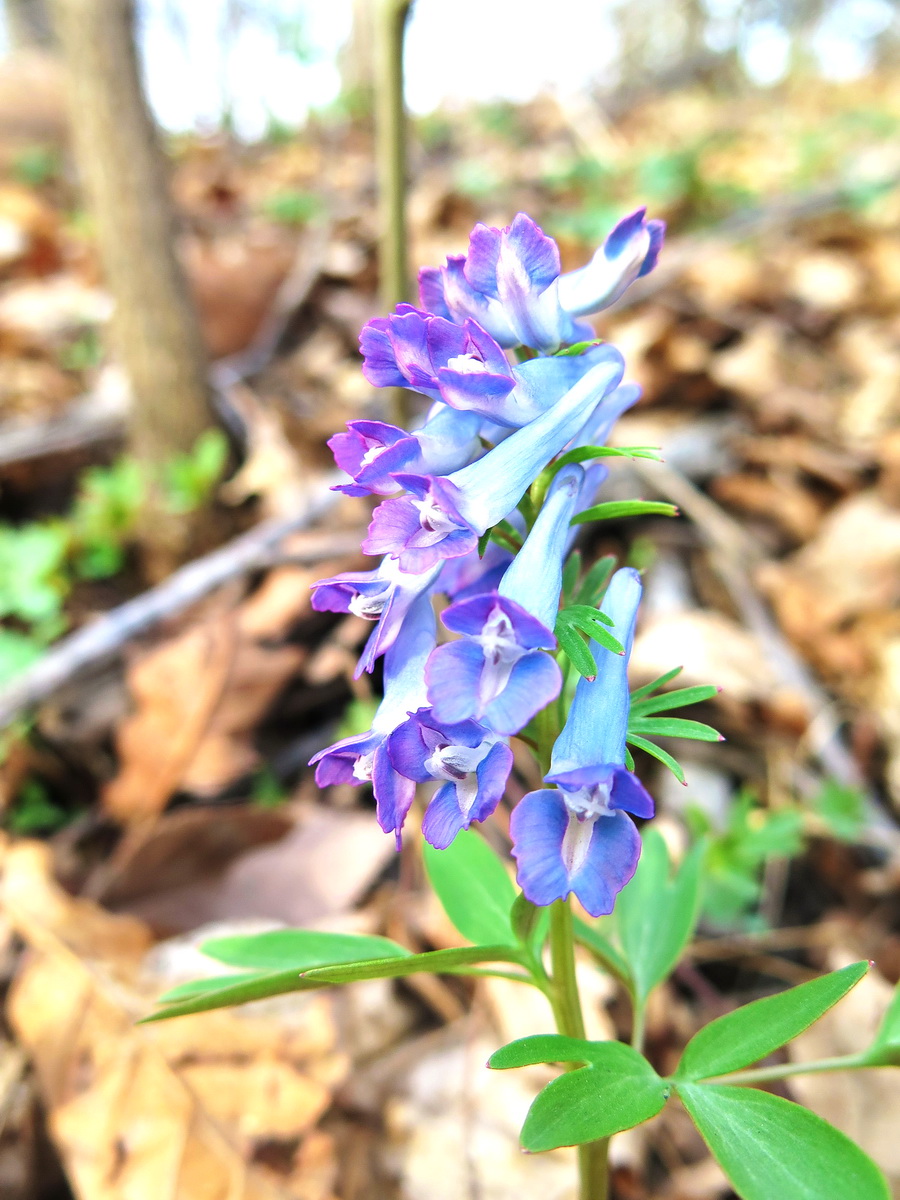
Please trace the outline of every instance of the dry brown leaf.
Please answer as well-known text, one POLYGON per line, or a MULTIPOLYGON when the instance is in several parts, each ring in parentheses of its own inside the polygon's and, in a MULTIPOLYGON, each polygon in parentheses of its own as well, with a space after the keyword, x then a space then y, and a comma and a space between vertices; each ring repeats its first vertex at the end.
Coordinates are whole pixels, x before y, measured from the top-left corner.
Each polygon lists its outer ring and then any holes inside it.
POLYGON ((242 635, 234 614, 223 614, 185 632, 140 658, 129 671, 129 685, 136 702, 136 712, 121 724, 117 741, 122 766, 116 778, 104 789, 103 803, 108 812, 124 822, 136 822, 159 814, 177 788, 184 788, 200 794, 215 792, 241 774, 252 769, 259 760, 248 739, 265 710, 303 661, 304 651, 294 646, 269 647, 242 635))
POLYGON ((149 1009, 149 996, 136 984, 150 936, 145 926, 132 918, 112 916, 86 901, 71 900, 50 878, 48 848, 34 843, 20 843, 5 850, 0 898, 11 922, 31 949, 14 983, 9 1002, 9 1020, 35 1066, 52 1134, 76 1193, 87 1200, 331 1200, 331 1170, 325 1170, 323 1142, 314 1138, 308 1150, 301 1142, 330 1102, 331 1089, 344 1073, 346 1064, 333 1052, 335 1033, 327 995, 300 998, 278 1019, 222 1010, 162 1026, 136 1027, 133 1021, 149 1009), (279 1174, 252 1161, 256 1148, 274 1143, 284 1147, 288 1168, 279 1174))
POLYGON ((778 682, 755 637, 736 622, 714 611, 694 610, 660 615, 641 630, 635 641, 631 662, 636 677, 651 679, 678 665, 685 666, 678 683, 683 685, 716 683, 732 699, 742 701, 765 700, 772 698, 778 682))

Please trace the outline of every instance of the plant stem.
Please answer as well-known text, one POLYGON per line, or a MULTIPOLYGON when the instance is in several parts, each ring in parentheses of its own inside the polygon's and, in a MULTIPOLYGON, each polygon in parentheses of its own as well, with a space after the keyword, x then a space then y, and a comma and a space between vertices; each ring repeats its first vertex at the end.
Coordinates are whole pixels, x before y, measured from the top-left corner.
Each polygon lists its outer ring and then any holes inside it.
POLYGON ((703 1083, 726 1083, 736 1085, 752 1084, 804 1074, 831 1072, 871 1067, 878 1065, 867 1062, 864 1055, 852 1055, 843 1057, 835 1057, 806 1063, 790 1062, 704 1079, 703 1083))
MULTIPOLYGON (((381 298, 384 306, 390 310, 408 298, 409 276, 406 229, 406 118, 404 102, 403 47, 405 26, 412 0, 380 0, 376 16, 375 89, 376 146, 380 243, 379 265, 381 298)), ((408 394, 401 388, 392 389, 393 420, 404 428, 410 415, 408 394)))
POLYGON ((646 1023, 646 1004, 633 996, 632 1000, 634 1009, 633 1024, 631 1043, 632 1047, 639 1052, 643 1053, 646 1023))
MULTIPOLYGON (((550 996, 558 1031, 567 1036, 584 1039, 585 1031, 575 969, 573 924, 572 915, 568 900, 558 900, 551 906, 550 944, 552 981, 550 996)), ((579 1200, 608 1200, 608 1138, 578 1146, 579 1182, 579 1200)))

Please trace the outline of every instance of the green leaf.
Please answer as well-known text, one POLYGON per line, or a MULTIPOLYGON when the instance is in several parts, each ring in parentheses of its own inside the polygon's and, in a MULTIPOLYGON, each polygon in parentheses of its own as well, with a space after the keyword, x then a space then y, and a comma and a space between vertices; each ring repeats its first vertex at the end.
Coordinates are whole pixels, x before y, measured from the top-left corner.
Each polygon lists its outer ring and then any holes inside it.
POLYGON ((687 854, 674 877, 670 879, 670 863, 665 841, 656 829, 649 827, 644 830, 642 853, 634 877, 621 893, 615 910, 620 938, 630 969, 639 1003, 645 1001, 651 990, 669 974, 692 936, 698 913, 700 897, 700 871, 705 847, 699 843, 687 854))
POLYGON ((627 769, 633 772, 635 771, 635 764, 633 756, 627 746, 624 751, 625 765, 627 769))
POLYGON ((661 718, 639 716, 629 720, 629 729, 640 735, 677 737, 708 742, 719 742, 723 740, 722 735, 711 727, 700 722, 678 718, 661 718))
POLYGON ((183 983, 168 990, 157 998, 157 1004, 169 1004, 193 997, 218 991, 231 986, 237 983, 259 978, 260 973, 233 973, 226 975, 212 976, 183 983))
POLYGON ((582 554, 575 549, 566 559, 563 570, 561 593, 564 606, 571 601, 582 567, 582 554))
POLYGON ((862 792, 859 788, 844 785, 833 779, 827 779, 812 803, 813 811, 820 817, 834 836, 845 841, 852 842, 860 836, 866 825, 865 802, 862 792))
POLYGON ((478 963, 502 961, 519 962, 521 953, 506 945, 487 945, 437 951, 333 965, 312 969, 301 974, 296 968, 272 972, 219 977, 213 980, 200 980, 173 990, 177 996, 183 996, 163 1009, 145 1018, 144 1023, 240 1004, 255 1000, 296 991, 311 990, 341 983, 381 978, 394 978, 417 973, 456 973, 478 963))
POLYGON ((617 561, 616 556, 607 554, 595 562, 587 573, 583 582, 576 596, 576 602, 591 605, 598 605, 617 561))
POLYGON ((877 1032, 875 1039, 864 1055, 866 1062, 875 1065, 900 1065, 900 986, 898 986, 877 1032))
POLYGON ((492 1069, 509 1069, 541 1064, 579 1062, 592 1063, 597 1057, 597 1047, 606 1044, 555 1034, 526 1036, 502 1047, 491 1055, 487 1065, 492 1069))
POLYGON ((564 621, 557 620, 554 632, 560 646, 581 676, 590 679, 595 679, 597 672, 597 665, 590 651, 580 634, 564 621))
POLYGON ((868 962, 860 962, 772 996, 755 1001, 712 1021, 701 1029, 687 1045, 676 1073, 676 1077, 694 1080, 724 1075, 758 1061, 799 1035, 851 990, 868 970, 868 962))
POLYGON ((302 973, 302 978, 323 984, 334 984, 381 978, 397 978, 416 973, 455 973, 480 963, 501 961, 521 962, 521 951, 504 944, 447 949, 426 952, 405 957, 332 965, 311 969, 302 973))
POLYGON ((769 1093, 753 1089, 713 1085, 678 1085, 678 1095, 741 1200, 890 1200, 890 1192, 882 1173, 855 1143, 808 1109, 769 1093))
POLYGON ((575 916, 574 921, 574 934, 576 941, 590 951, 606 968, 609 972, 621 980, 630 990, 633 985, 628 962, 620 952, 596 927, 575 916))
POLYGON ((626 518, 638 516, 654 515, 677 516, 679 511, 675 505, 665 502, 635 500, 631 501, 608 501, 593 506, 574 516, 569 524, 576 525, 597 520, 626 518))
MULTIPOLYGON (((222 986, 206 987, 197 995, 189 995, 184 999, 168 1004, 163 1009, 144 1018, 140 1023, 149 1023, 220 1008, 234 1006, 264 998, 296 991, 312 990, 323 985, 302 979, 296 970, 262 974, 234 975, 229 982, 225 976, 215 981, 195 981, 199 984, 221 983, 222 986)), ((190 985, 180 985, 187 990, 190 985)))
POLYGON ((612 620, 598 610, 586 605, 574 605, 560 610, 557 619, 557 625, 563 624, 579 630, 614 654, 623 655, 624 649, 621 644, 608 630, 612 620))
POLYGON ((635 690, 631 694, 631 702, 633 704, 658 689, 663 687, 679 675, 683 669, 683 666, 678 666, 649 683, 635 690))
POLYGON ((292 968, 299 971, 331 964, 409 956, 411 952, 387 938, 297 929, 270 930, 259 934, 234 936, 212 939, 202 944, 201 951, 210 957, 232 966, 265 971, 278 971, 292 968))
POLYGON ((669 768, 681 784, 687 784, 683 769, 674 757, 657 745, 643 737, 629 732, 626 740, 634 746, 646 752, 669 768))
POLYGON ((511 924, 510 913, 516 893, 504 864, 482 838, 472 830, 461 832, 446 850, 437 850, 425 842, 424 853, 426 870, 432 886, 452 923, 462 936, 475 944, 496 943, 515 945, 517 940, 511 924))
POLYGON ((521 1140, 525 1150, 535 1152, 591 1142, 635 1126, 657 1114, 664 1106, 668 1093, 668 1087, 643 1056, 631 1047, 618 1042, 593 1043, 591 1065, 562 1075, 544 1088, 535 1099, 523 1125, 521 1140))
POLYGON ((692 687, 677 689, 657 696, 635 699, 637 692, 632 694, 631 711, 633 715, 638 714, 642 717, 649 714, 701 702, 715 697, 720 689, 713 685, 700 685, 692 687))

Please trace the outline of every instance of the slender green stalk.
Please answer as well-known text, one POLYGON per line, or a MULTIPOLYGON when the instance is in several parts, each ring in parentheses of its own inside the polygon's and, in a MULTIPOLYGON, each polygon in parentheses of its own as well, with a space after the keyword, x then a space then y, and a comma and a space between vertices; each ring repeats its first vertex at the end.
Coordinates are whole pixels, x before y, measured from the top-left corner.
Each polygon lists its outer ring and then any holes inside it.
MULTIPOLYGON (((379 266, 382 304, 388 311, 408 298, 409 280, 406 222, 407 165, 406 160, 406 118, 404 101, 403 54, 404 31, 412 0, 379 0, 376 18, 375 45, 375 117, 380 243, 379 266)), ((408 394, 402 388, 392 389, 391 404, 395 423, 404 428, 410 415, 408 394)))
POLYGON ((804 1063, 800 1062, 790 1062, 704 1079, 703 1083, 724 1083, 737 1085, 752 1084, 804 1074, 831 1072, 864 1068, 879 1065, 867 1062, 863 1054, 841 1057, 836 1057, 804 1063))
MULTIPOLYGON (((584 1038, 585 1030, 575 970, 573 920, 570 906, 567 900, 555 902, 551 908, 550 943, 551 965, 551 985, 550 996, 558 1031, 566 1036, 584 1038)), ((608 1138, 578 1147, 579 1179, 579 1200, 608 1200, 608 1138)))
POLYGON ((643 1054, 646 1025, 646 1003, 640 1001, 632 994, 633 1009, 634 1011, 631 1044, 633 1048, 643 1054))

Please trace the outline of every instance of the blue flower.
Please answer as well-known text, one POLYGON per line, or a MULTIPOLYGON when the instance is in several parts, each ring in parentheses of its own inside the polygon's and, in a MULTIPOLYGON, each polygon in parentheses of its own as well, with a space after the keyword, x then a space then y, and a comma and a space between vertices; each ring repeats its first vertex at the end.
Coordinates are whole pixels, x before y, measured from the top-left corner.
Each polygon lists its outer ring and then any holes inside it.
POLYGON ((388 736, 425 702, 424 666, 435 644, 435 618, 430 596, 423 594, 418 596, 405 617, 398 638, 385 654, 384 697, 374 715, 371 730, 341 740, 317 753, 309 762, 316 765, 316 781, 319 787, 340 783, 372 783, 376 801, 378 820, 386 832, 395 831, 399 843, 399 829, 414 797, 415 783, 395 770, 387 749, 388 736))
POLYGON ((547 781, 556 785, 554 790, 544 789, 527 794, 514 809, 510 822, 520 886, 532 903, 545 905, 574 893, 587 911, 596 917, 612 911, 616 895, 634 874, 640 852, 640 837, 628 813, 645 818, 653 815, 653 800, 636 777, 624 765, 630 697, 626 670, 641 593, 640 578, 635 570, 625 567, 614 574, 602 606, 614 622, 612 631, 627 651, 623 658, 592 643, 591 649, 599 668, 595 680, 580 679, 565 726, 555 744, 547 781))
POLYGON ((541 469, 577 435, 599 402, 619 384, 624 367, 621 355, 612 346, 603 346, 599 360, 555 405, 515 432, 479 460, 445 477, 423 476, 398 473, 397 480, 411 495, 385 501, 375 510, 362 551, 368 554, 388 554, 397 559, 402 570, 414 573, 424 572, 446 558, 458 557, 475 548, 482 533, 512 512, 541 469))
MULTIPOLYGON (((474 721, 439 722, 430 708, 421 708, 391 733, 387 743, 391 764, 400 776, 416 782, 439 781, 440 785, 426 808, 422 829, 427 840, 439 850, 449 846, 459 831, 468 828, 473 821, 483 821, 495 810, 503 795, 512 764, 512 753, 491 729, 474 721)), ((390 817, 398 831, 408 810, 399 799, 390 817)))
POLYGON ((476 717, 502 735, 515 734, 559 694, 562 680, 558 664, 545 651, 556 647, 553 629, 558 608, 569 522, 579 498, 584 470, 574 464, 558 472, 534 526, 523 547, 501 579, 497 593, 486 593, 455 602, 441 616, 446 628, 465 636, 436 648, 425 666, 429 700, 438 718, 449 722, 476 717))
POLYGON ((529 217, 519 212, 510 226, 502 230, 478 224, 472 232, 467 256, 449 258, 444 267, 423 269, 419 277, 422 307, 452 321, 476 320, 504 348, 522 344, 550 353, 560 345, 592 337, 592 329, 574 319, 578 316, 597 311, 613 303, 638 276, 647 273, 655 265, 664 235, 664 222, 646 220, 643 208, 619 222, 587 267, 561 276, 558 247, 529 217))

